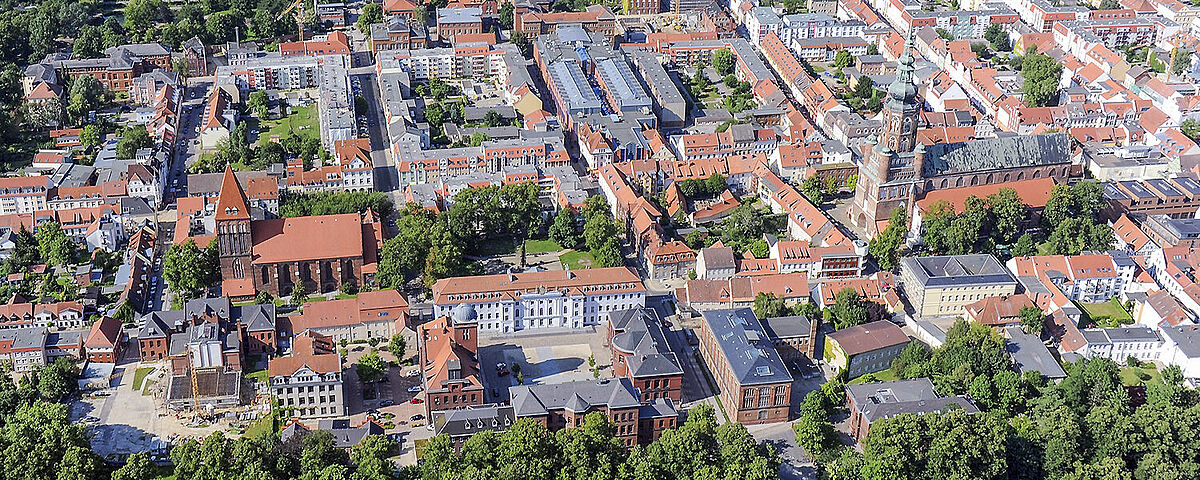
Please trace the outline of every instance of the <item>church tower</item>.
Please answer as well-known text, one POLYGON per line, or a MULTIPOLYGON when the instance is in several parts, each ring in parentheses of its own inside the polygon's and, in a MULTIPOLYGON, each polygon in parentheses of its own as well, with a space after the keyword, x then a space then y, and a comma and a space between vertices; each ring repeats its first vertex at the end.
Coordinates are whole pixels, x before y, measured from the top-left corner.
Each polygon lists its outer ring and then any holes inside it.
POLYGON ((910 31, 904 46, 904 52, 897 60, 896 77, 888 89, 881 113, 882 128, 879 137, 870 137, 863 149, 863 161, 860 166, 854 201, 851 212, 853 221, 873 236, 882 228, 879 223, 887 220, 894 209, 900 206, 911 208, 918 189, 924 157, 924 146, 917 142, 917 131, 921 106, 914 77, 913 31, 910 31))
POLYGON ((231 168, 227 165, 217 201, 214 220, 222 275, 224 279, 242 279, 247 277, 250 266, 252 241, 250 224, 251 218, 247 199, 231 168))

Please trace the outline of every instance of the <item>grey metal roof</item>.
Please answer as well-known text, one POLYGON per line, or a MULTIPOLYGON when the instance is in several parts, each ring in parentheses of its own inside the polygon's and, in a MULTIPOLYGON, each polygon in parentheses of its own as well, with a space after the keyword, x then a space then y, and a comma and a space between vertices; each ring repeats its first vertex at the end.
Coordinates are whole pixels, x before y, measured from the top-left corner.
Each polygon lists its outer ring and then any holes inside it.
POLYGON ((1041 340, 1035 336, 1024 332, 1021 327, 1016 326, 1004 327, 1004 333, 1007 338, 1006 349, 1013 360, 1015 365, 1020 372, 1033 371, 1039 372, 1043 376, 1050 379, 1060 379, 1066 377, 1066 373, 1041 340))
POLYGON ((926 146, 926 153, 923 172, 926 177, 963 172, 971 172, 1053 164, 1069 162, 1071 156, 1070 137, 1063 133, 1017 136, 930 145, 926 146))
POLYGON ((551 410, 566 409, 578 413, 589 410, 592 406, 605 406, 610 409, 634 407, 640 405, 639 397, 630 380, 625 378, 616 378, 591 381, 580 381, 558 384, 536 385, 517 385, 509 388, 516 416, 545 415, 551 410))
POLYGON ((369 435, 383 435, 384 429, 373 421, 369 421, 357 427, 350 427, 349 420, 344 419, 318 420, 318 429, 330 432, 334 438, 334 447, 339 448, 350 448, 359 443, 369 435))
POLYGON ((919 414, 948 411, 953 408, 960 408, 969 413, 978 413, 979 409, 964 397, 959 396, 949 397, 941 397, 937 394, 931 381, 927 378, 915 379, 854 385, 846 385, 847 395, 852 399, 868 423, 906 413, 919 414))
POLYGON ((633 309, 610 312, 609 320, 617 334, 612 338, 612 345, 622 351, 632 354, 626 359, 631 373, 635 377, 648 377, 683 373, 679 359, 671 349, 662 329, 661 321, 656 309, 640 306, 633 309))
POLYGON ((653 104, 649 96, 633 74, 632 70, 624 59, 614 58, 606 58, 598 61, 596 65, 596 74, 603 82, 607 93, 618 107, 619 111, 633 111, 651 108, 653 104))
POLYGON ((906 257, 901 259, 902 270, 911 271, 913 276, 926 287, 966 285, 1007 284, 1016 285, 1017 281, 1008 270, 989 254, 977 254, 975 255, 955 255, 924 257, 906 257))
POLYGON ((1200 326, 1194 325, 1182 325, 1180 326, 1164 326, 1161 330, 1162 334, 1172 342, 1177 345, 1184 355, 1191 359, 1200 358, 1200 326))
POLYGON ((785 338, 808 337, 810 334, 812 323, 807 317, 800 315, 795 316, 791 316, 768 318, 761 319, 764 329, 767 333, 769 338, 785 338))
POLYGON ((589 84, 578 62, 574 59, 566 59, 548 66, 550 71, 554 86, 559 91, 560 97, 569 105, 565 105, 572 113, 579 112, 599 112, 601 108, 601 101, 589 84))
POLYGON ((462 8, 440 8, 437 12, 437 20, 438 24, 449 23, 462 23, 481 22, 482 10, 477 7, 466 7, 462 8))
POLYGON ((703 312, 703 319, 707 324, 732 371, 741 385, 789 382, 793 379, 785 365, 769 339, 763 327, 750 308, 711 310, 703 312))

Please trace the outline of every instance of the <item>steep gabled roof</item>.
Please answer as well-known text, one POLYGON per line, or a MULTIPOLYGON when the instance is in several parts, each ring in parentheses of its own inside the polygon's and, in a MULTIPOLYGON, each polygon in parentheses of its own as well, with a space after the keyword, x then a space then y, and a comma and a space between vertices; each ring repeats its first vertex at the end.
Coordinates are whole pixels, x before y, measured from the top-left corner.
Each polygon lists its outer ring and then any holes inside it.
POLYGON ((250 220, 250 214, 245 193, 235 176, 231 168, 228 164, 225 170, 221 188, 217 202, 215 216, 215 221, 230 220, 250 220))

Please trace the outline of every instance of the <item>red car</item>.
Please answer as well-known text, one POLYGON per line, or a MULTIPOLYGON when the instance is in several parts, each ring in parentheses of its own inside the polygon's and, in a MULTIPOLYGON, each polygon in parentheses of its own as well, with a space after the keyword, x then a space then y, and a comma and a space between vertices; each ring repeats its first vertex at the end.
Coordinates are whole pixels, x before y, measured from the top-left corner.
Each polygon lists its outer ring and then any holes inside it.
POLYGON ((408 402, 411 404, 422 404, 423 402, 423 400, 419 398, 414 397, 408 402))

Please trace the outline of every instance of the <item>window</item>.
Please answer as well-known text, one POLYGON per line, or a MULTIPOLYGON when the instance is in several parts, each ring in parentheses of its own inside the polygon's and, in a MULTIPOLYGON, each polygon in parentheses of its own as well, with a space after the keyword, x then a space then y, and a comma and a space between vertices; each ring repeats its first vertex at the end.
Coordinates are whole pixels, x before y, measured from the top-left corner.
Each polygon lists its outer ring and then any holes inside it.
POLYGON ((760 408, 769 406, 770 398, 770 387, 761 387, 759 390, 759 400, 758 405, 760 408))
POLYGON ((743 391, 743 398, 742 400, 743 408, 752 408, 754 404, 754 389, 747 389, 743 391))
POLYGON ((785 391, 786 390, 785 386, 780 385, 775 388, 775 406, 784 406, 788 404, 785 391))

